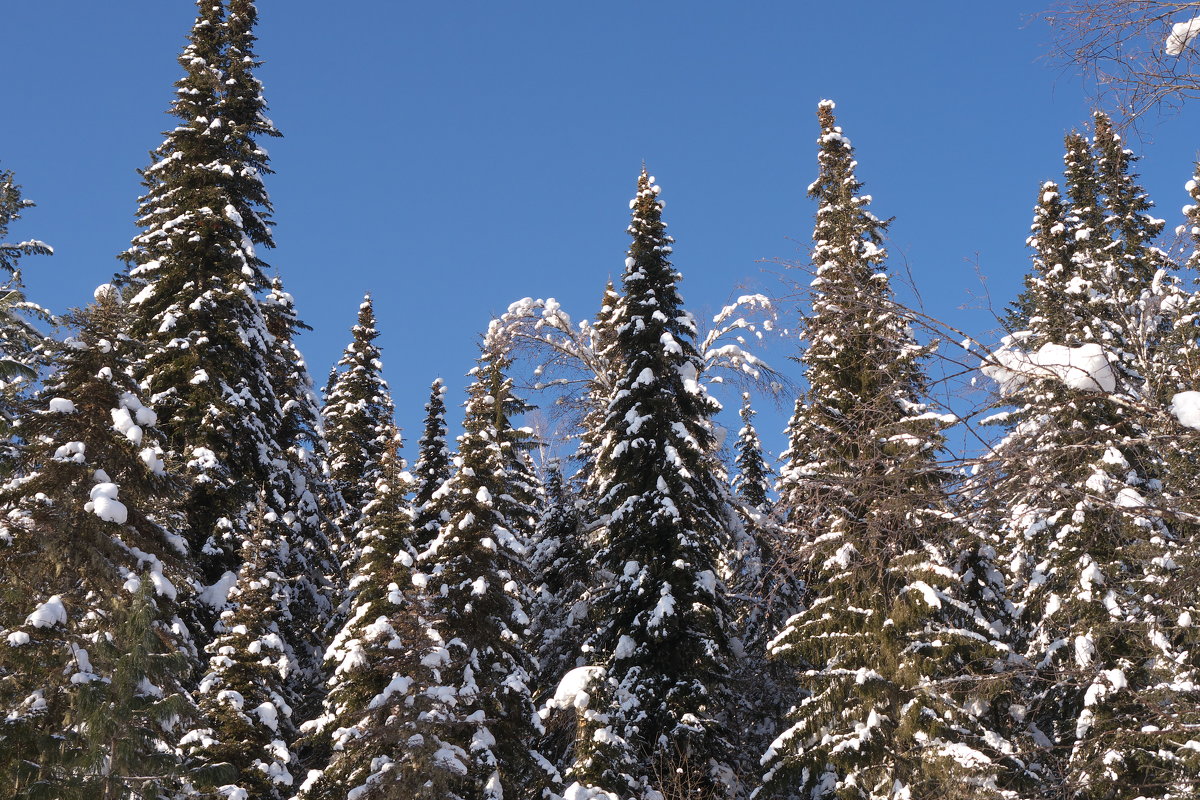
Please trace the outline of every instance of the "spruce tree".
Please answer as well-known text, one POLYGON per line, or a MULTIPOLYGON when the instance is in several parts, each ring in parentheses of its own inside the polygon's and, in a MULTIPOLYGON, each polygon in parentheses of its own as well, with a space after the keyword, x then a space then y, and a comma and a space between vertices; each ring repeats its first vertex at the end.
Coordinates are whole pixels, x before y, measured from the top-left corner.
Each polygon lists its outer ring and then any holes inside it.
MULTIPOLYGON (((587 565, 589 550, 583 530, 582 506, 573 487, 563 476, 561 464, 556 460, 548 464, 544 492, 545 499, 532 537, 528 561, 531 578, 531 642, 538 659, 537 684, 543 696, 534 698, 544 702, 551 697, 561 677, 578 665, 579 647, 587 620, 588 607, 584 598, 591 578, 587 565)), ((547 734, 541 745, 542 753, 554 763, 560 763, 573 745, 575 734, 574 723, 563 714, 547 720, 547 734)))
POLYGON ((742 393, 741 426, 734 447, 734 464, 739 471, 731 483, 742 530, 725 558, 724 573, 729 586, 734 620, 736 661, 733 679, 739 701, 734 717, 734 729, 740 732, 737 771, 743 775, 752 775, 757 770, 759 757, 775 736, 779 722, 799 696, 795 671, 788 665, 768 659, 768 643, 798 609, 802 586, 786 556, 791 552, 786 529, 773 514, 774 508, 769 495, 771 471, 765 460, 755 425, 750 393, 742 393))
MULTIPOLYGON (((268 286, 256 248, 271 245, 265 219, 270 210, 260 182, 266 156, 251 144, 258 131, 244 119, 235 98, 246 82, 231 77, 229 35, 247 22, 244 17, 227 19, 222 5, 211 0, 197 0, 197 17, 180 60, 185 74, 177 83, 171 114, 180 121, 154 153, 154 163, 142 173, 147 191, 140 204, 138 223, 143 228, 124 257, 129 269, 121 279, 135 313, 130 333, 144 344, 146 352, 133 366, 134 375, 157 406, 169 456, 183 463, 188 540, 201 563, 203 578, 210 582, 237 568, 239 547, 248 533, 258 490, 273 483, 281 449, 274 438, 280 427, 279 404, 269 378, 270 340, 257 297, 268 286)), ((239 69, 250 69, 243 56, 239 69)))
POLYGON ((442 490, 452 474, 452 458, 447 443, 446 408, 444 398, 447 389, 439 377, 431 385, 430 397, 425 407, 426 414, 422 434, 418 444, 418 457, 413 470, 414 483, 412 505, 413 511, 414 545, 418 553, 423 552, 435 539, 444 521, 443 515, 445 494, 442 490))
POLYGON ((585 496, 590 489, 592 473, 595 469, 596 450, 603 435, 603 424, 615 383, 622 370, 619 360, 620 353, 616 345, 614 321, 623 300, 609 279, 602 295, 600 307, 590 327, 590 345, 595 357, 597 368, 588 375, 587 395, 584 399, 584 412, 580 422, 580 437, 573 459, 579 466, 571 480, 585 496))
POLYGON ((286 633, 300 660, 300 672, 292 677, 299 692, 307 697, 298 711, 303 715, 319 707, 320 666, 325 629, 333 616, 333 597, 339 581, 340 567, 335 551, 343 538, 334 520, 342 510, 340 495, 331 488, 327 475, 328 451, 320 408, 306 363, 294 340, 298 331, 310 329, 296 317, 294 298, 283 289, 281 279, 275 277, 262 305, 266 325, 271 337, 269 373, 280 407, 280 425, 275 438, 282 451, 283 463, 276 465, 271 505, 286 531, 287 546, 282 566, 293 587, 292 620, 286 633))
POLYGON ((1184 654, 1191 648, 1179 624, 1179 536, 1163 513, 1163 468, 1139 408, 1147 402, 1147 379, 1168 326, 1149 305, 1165 270, 1165 256, 1152 244, 1163 224, 1148 215, 1150 206, 1131 172, 1133 160, 1103 115, 1097 115, 1094 143, 1075 133, 1067 139, 1067 201, 1055 226, 1057 240, 1038 233, 1049 222, 1043 196, 1033 238, 1035 275, 1025 298, 1027 330, 1014 333, 985 370, 999 380, 1008 405, 1009 432, 989 456, 984 502, 998 511, 1016 614, 1013 638, 1029 664, 1022 685, 1025 729, 1044 793, 1082 798, 1175 797, 1187 772, 1180 767, 1179 739, 1197 695, 1187 687, 1195 668, 1184 654))
POLYGON ((527 553, 536 511, 537 487, 524 451, 530 445, 530 431, 513 427, 513 418, 526 410, 506 374, 509 358, 499 325, 493 324, 485 340, 479 365, 473 370, 456 468, 447 490, 448 519, 419 565, 430 588, 431 609, 441 647, 427 658, 439 684, 425 689, 428 695, 455 698, 433 715, 432 733, 454 757, 438 768, 458 771, 445 796, 453 798, 535 797, 549 781, 548 766, 534 748, 538 727, 530 687, 535 665, 526 643, 529 639, 527 553))
POLYGON ((338 363, 338 372, 325 399, 324 414, 331 457, 330 468, 333 485, 344 501, 347 517, 341 522, 349 535, 370 500, 393 423, 394 411, 389 389, 382 375, 381 354, 374 341, 379 337, 372 302, 369 293, 360 305, 357 323, 352 329, 353 338, 338 363))
POLYGON ((81 757, 72 765, 69 778, 55 787, 52 796, 61 800, 123 800, 128 797, 149 798, 168 796, 174 790, 216 785, 231 776, 224 764, 211 769, 185 760, 181 765, 178 749, 163 736, 177 730, 183 720, 196 716, 197 708, 180 686, 192 663, 191 655, 178 649, 178 639, 163 625, 164 617, 152 572, 142 573, 127 604, 111 616, 111 634, 96 638, 90 660, 96 673, 78 686, 73 711, 84 747, 81 757))
POLYGON ((296 736, 291 710, 297 698, 289 689, 289 679, 301 668, 285 634, 291 614, 292 593, 284 574, 287 528, 261 498, 258 517, 240 552, 242 564, 214 632, 216 636, 206 649, 209 655, 207 669, 198 686, 197 698, 208 728, 193 732, 184 742, 192 759, 207 766, 231 765, 235 772, 226 783, 257 799, 280 800, 291 797, 296 759, 289 744, 296 736))
POLYGON ((819 105, 818 176, 808 193, 818 204, 813 240, 812 311, 803 324, 803 363, 809 385, 789 426, 789 464, 781 480, 781 502, 800 546, 798 563, 806 579, 805 607, 791 619, 770 645, 771 656, 794 666, 807 696, 795 705, 763 759, 766 772, 757 796, 829 798, 999 797, 996 770, 1005 746, 990 720, 988 682, 969 678, 991 670, 1006 655, 994 629, 959 594, 953 554, 968 542, 943 487, 946 479, 937 462, 943 422, 922 400, 927 386, 919 363, 929 350, 917 344, 889 286, 882 240, 886 224, 869 211, 870 198, 862 193, 851 143, 835 122, 832 101, 819 105))
POLYGON ((740 414, 742 424, 735 447, 736 452, 735 463, 738 473, 733 482, 734 490, 744 506, 760 514, 768 513, 770 509, 769 492, 771 471, 763 457, 762 446, 752 420, 757 413, 752 409, 750 393, 743 393, 743 402, 740 414))
POLYGON ((185 766, 169 754, 194 712, 182 688, 196 655, 189 630, 176 614, 196 580, 173 501, 179 486, 165 471, 154 411, 145 405, 128 369, 139 348, 128 336, 129 312, 109 286, 99 288, 95 305, 65 317, 78 333, 53 347, 54 374, 22 410, 17 474, 0 491, 5 516, 0 541, 0 656, 0 789, 5 797, 109 797, 119 787, 166 781, 185 766), (126 726, 118 734, 112 722, 126 726))
POLYGON ((333 639, 325 657, 333 672, 322 715, 304 727, 321 767, 311 772, 298 796, 307 800, 339 800, 354 792, 363 799, 440 797, 446 780, 438 780, 436 754, 440 746, 427 730, 430 714, 441 708, 436 699, 421 690, 435 682, 429 666, 422 662, 434 644, 425 631, 430 624, 428 598, 413 582, 414 571, 412 514, 405 500, 412 482, 400 453, 400 437, 395 432, 380 462, 380 475, 373 489, 374 497, 364 510, 357 537, 357 558, 349 585, 350 597, 344 625, 333 639))
POLYGON ((648 798, 682 785, 721 796, 733 793, 723 715, 729 703, 723 686, 729 675, 729 639, 725 591, 718 577, 720 555, 729 542, 730 502, 714 453, 716 448, 711 419, 719 407, 696 380, 702 363, 695 346, 695 320, 683 309, 677 285, 681 276, 670 263, 671 241, 661 217, 660 188, 643 168, 632 207, 631 244, 623 277, 623 296, 612 317, 612 360, 618 374, 595 439, 595 465, 588 491, 595 499, 593 513, 603 526, 597 533, 594 573, 599 582, 590 592, 595 624, 582 647, 594 675, 566 779, 596 790, 648 798))
POLYGON ((37 368, 42 362, 40 351, 45 339, 32 323, 32 319, 47 320, 45 311, 25 300, 19 266, 20 258, 31 255, 48 255, 54 253, 50 246, 38 240, 29 240, 13 243, 7 242, 9 225, 20 217, 20 212, 34 206, 32 202, 24 199, 11 171, 0 169, 0 269, 8 275, 0 285, 0 438, 0 464, 5 464, 12 455, 8 440, 17 402, 24 390, 37 375, 37 368))

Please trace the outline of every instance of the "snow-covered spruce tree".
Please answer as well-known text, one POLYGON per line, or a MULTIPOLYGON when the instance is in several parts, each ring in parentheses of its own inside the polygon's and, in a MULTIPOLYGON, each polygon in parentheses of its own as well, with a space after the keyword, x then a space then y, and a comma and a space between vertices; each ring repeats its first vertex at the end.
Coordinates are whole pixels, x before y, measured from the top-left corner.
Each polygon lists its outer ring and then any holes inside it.
POLYGON ((985 677, 1007 654, 989 623, 960 598, 954 553, 970 544, 944 488, 946 477, 937 460, 945 421, 922 402, 927 384, 920 365, 929 350, 915 342, 905 314, 890 290, 882 240, 887 225, 869 212, 870 197, 862 194, 850 141, 836 124, 832 101, 819 104, 818 176, 808 193, 818 204, 813 240, 812 311, 804 322, 802 355, 808 386, 790 425, 790 463, 780 491, 801 550, 796 556, 806 578, 805 606, 770 644, 771 656, 797 666, 800 684, 810 693, 796 705, 763 758, 765 776, 756 796, 825 798, 999 797, 997 767, 1005 743, 991 721, 988 699, 995 690, 985 677))
POLYGON ((296 736, 291 710, 296 698, 288 689, 289 679, 300 666, 283 632, 291 617, 292 591, 285 577, 281 550, 286 552, 288 528, 261 498, 253 529, 240 550, 241 566, 215 629, 215 639, 207 646, 208 664, 196 694, 207 728, 194 731, 183 741, 191 759, 203 765, 231 765, 236 771, 226 783, 257 800, 282 800, 291 796, 295 757, 288 743, 296 736))
POLYGON ((1177 586, 1178 536, 1161 512, 1161 460, 1147 438, 1144 375, 1167 328, 1149 305, 1166 259, 1152 244, 1163 223, 1149 217, 1143 191, 1133 183, 1131 154, 1124 150, 1104 117, 1097 116, 1094 146, 1077 134, 1067 137, 1066 207, 1056 213, 1042 193, 1032 238, 1035 274, 1022 301, 1027 329, 1011 335, 985 366, 1013 411, 1004 415, 1010 430, 985 463, 983 503, 998 515, 1016 615, 1013 638, 1029 664, 1021 685, 1027 741, 1044 796, 1083 798, 1175 797, 1188 778, 1178 759, 1187 737, 1184 716, 1196 707, 1195 664, 1189 664, 1188 636, 1181 630, 1177 586))
POLYGON ((434 675, 422 659, 435 644, 425 632, 430 623, 427 598, 413 582, 412 514, 405 500, 413 482, 400 455, 400 437, 393 427, 394 435, 381 460, 379 477, 358 528, 357 557, 349 585, 350 599, 346 622, 330 644, 326 657, 332 671, 323 715, 303 727, 321 768, 311 772, 298 796, 304 800, 341 800, 349 795, 362 799, 442 797, 447 781, 458 777, 452 770, 441 773, 437 754, 441 744, 424 730, 431 709, 437 709, 439 697, 421 691, 432 684, 434 675))
POLYGON ((423 552, 436 538, 443 523, 444 493, 439 493, 452 475, 452 458, 447 442, 446 408, 444 399, 446 388, 442 379, 438 378, 432 384, 421 437, 418 443, 418 457, 413 470, 414 483, 412 500, 414 537, 413 541, 417 552, 423 552))
POLYGON ((484 340, 482 356, 472 375, 454 475, 447 487, 448 520, 418 566, 430 588, 431 609, 440 646, 425 661, 436 673, 437 684, 424 689, 427 695, 454 698, 432 714, 430 733, 441 743, 443 756, 437 770, 458 772, 444 796, 450 798, 537 797, 550 782, 552 769, 534 749, 539 727, 529 685, 536 666, 528 646, 527 547, 534 523, 537 487, 524 451, 530 444, 530 431, 513 427, 512 419, 528 408, 513 394, 512 383, 505 373, 510 361, 500 326, 494 322, 484 340))
POLYGON ((370 502, 374 485, 379 476, 380 462, 388 446, 394 417, 394 410, 389 388, 383 377, 379 350, 374 341, 379 337, 371 298, 368 293, 359 307, 357 324, 351 329, 353 338, 338 363, 338 372, 325 398, 324 414, 331 457, 330 470, 333 484, 345 503, 347 517, 340 522, 349 538, 365 506, 370 502))
POLYGON ((276 440, 282 449, 283 464, 276 464, 272 504, 286 529, 287 545, 283 568, 293 588, 292 615, 286 633, 300 660, 300 668, 292 678, 297 690, 303 697, 297 711, 303 719, 320 707, 320 695, 312 690, 321 683, 320 666, 326 628, 333 614, 332 596, 341 573, 333 542, 342 542, 335 521, 342 509, 340 494, 333 490, 326 475, 328 453, 320 407, 306 363, 295 343, 296 332, 310 328, 297 318, 293 296, 284 291, 279 277, 275 277, 262 305, 267 330, 271 335, 269 375, 280 404, 281 416, 276 440))
POLYGON ((742 424, 735 447, 735 464, 738 470, 732 485, 737 497, 745 507, 760 514, 770 513, 769 491, 771 480, 771 470, 764 459, 761 442, 753 423, 753 419, 756 414, 752 407, 750 393, 743 393, 743 403, 740 413, 742 424))
POLYGON ((53 348, 54 374, 22 410, 16 475, 0 491, 5 520, 0 535, 0 731, 0 794, 7 797, 103 796, 95 781, 107 770, 104 792, 147 786, 183 769, 171 747, 193 712, 180 686, 196 656, 188 631, 176 615, 176 601, 196 582, 172 502, 178 486, 165 475, 153 411, 142 404, 138 388, 126 371, 138 345, 127 337, 128 311, 111 287, 100 287, 95 304, 66 316, 78 333, 53 348), (114 733, 112 720, 121 720, 125 729, 114 733), (153 592, 138 594, 147 581, 153 592))
MULTIPOLYGON (((1180 543, 1177 559, 1179 569, 1173 582, 1172 602, 1180 610, 1172 640, 1176 647, 1191 654, 1193 666, 1200 660, 1200 599, 1194 589, 1200 582, 1200 292, 1173 287, 1163 294, 1161 307, 1170 324, 1150 379, 1156 388, 1155 394, 1171 413, 1170 427, 1160 426, 1154 432, 1156 442, 1160 442, 1163 490, 1160 503, 1180 543)), ((1182 231, 1188 234, 1191 251, 1186 265, 1194 278, 1200 266, 1200 163, 1195 172, 1187 187, 1191 202, 1184 208, 1186 223, 1182 231)), ((1200 794, 1200 776, 1200 767, 1200 748, 1180 750, 1180 795, 1200 794)), ((1181 723, 1200 726, 1200 703, 1196 703, 1181 723)))
POLYGON ((163 610, 154 575, 148 571, 127 583, 134 595, 110 617, 111 631, 95 639, 89 659, 94 678, 80 683, 73 711, 85 747, 82 760, 71 765, 69 779, 54 788, 49 796, 61 800, 123 800, 127 798, 160 798, 194 793, 197 787, 221 785, 231 774, 226 765, 210 767, 185 760, 181 770, 179 750, 170 744, 183 721, 197 714, 191 698, 181 691, 181 680, 188 674, 193 660, 190 654, 180 651, 176 637, 164 635, 163 610))
POLYGON ((49 317, 42 309, 25 301, 18 263, 23 256, 52 254, 52 247, 35 239, 12 243, 6 241, 9 225, 20 216, 20 211, 34 206, 32 202, 24 199, 11 171, 0 169, 0 270, 8 274, 0 285, 0 470, 8 471, 7 460, 13 456, 8 440, 16 403, 22 392, 36 376, 41 359, 40 350, 44 343, 43 335, 31 324, 29 317, 44 320, 49 317))
POLYGON ((142 173, 146 189, 137 220, 143 229, 124 256, 129 269, 121 279, 135 312, 130 333, 145 345, 145 354, 133 366, 134 374, 158 410, 169 456, 180 461, 186 484, 183 508, 187 516, 187 537, 199 560, 204 579, 211 582, 239 565, 238 551, 249 532, 258 490, 274 483, 282 452, 274 437, 279 429, 279 405, 269 378, 269 337, 256 296, 268 286, 256 248, 271 245, 265 217, 270 211, 260 179, 266 156, 250 144, 258 132, 241 120, 223 115, 236 113, 226 103, 241 84, 230 77, 228 38, 236 21, 226 19, 220 2, 197 0, 198 15, 180 60, 185 73, 177 83, 171 113, 180 121, 154 153, 154 163, 142 173))
MULTIPOLYGON (((589 551, 583 531, 582 506, 572 485, 563 475, 562 465, 556 459, 547 465, 542 509, 532 536, 528 561, 531 578, 531 641, 538 660, 537 685, 542 696, 534 698, 543 701, 553 695, 561 677, 578 665, 579 648, 587 619, 587 605, 584 598, 591 579, 587 566, 589 551)), ((541 745, 541 752, 554 763, 560 763, 573 746, 576 731, 574 723, 566 714, 547 718, 546 733, 541 745)))
POLYGON ((614 325, 622 300, 610 279, 603 292, 600 307, 590 328, 592 349, 597 357, 595 361, 598 368, 590 373, 580 426, 579 442, 572 459, 579 465, 571 480, 586 499, 592 485, 591 477, 595 469, 596 450, 603 433, 603 424, 615 383, 622 372, 614 325))
POLYGON ((620 369, 596 438, 589 492, 595 499, 593 512, 602 524, 594 556, 595 584, 589 598, 594 626, 582 648, 593 675, 567 775, 575 790, 604 791, 623 797, 652 798, 688 787, 717 796, 736 795, 725 731, 730 652, 725 590, 718 577, 720 555, 730 540, 731 508, 723 474, 714 458, 715 444, 711 418, 720 407, 696 380, 701 364, 694 320, 683 308, 677 285, 681 277, 669 260, 672 241, 661 218, 660 188, 643 168, 632 207, 631 244, 623 277, 623 295, 612 320, 614 362, 620 369))
POLYGON ((740 701, 734 722, 742 755, 739 771, 748 775, 757 770, 759 757, 776 735, 779 723, 798 696, 796 671, 790 665, 767 658, 769 641, 799 608, 802 587, 789 558, 792 544, 786 540, 787 529, 774 514, 769 492, 772 473, 763 456, 762 446, 754 425, 750 393, 744 393, 740 415, 742 422, 734 448, 734 462, 739 472, 731 482, 745 534, 725 558, 736 630, 734 680, 740 701))
MULTIPOLYGON (((256 37, 254 31, 259 19, 254 0, 226 0, 227 12, 223 23, 224 55, 222 62, 224 77, 223 88, 219 96, 218 117, 228 130, 227 145, 230 151, 230 162, 238 167, 229 178, 230 198, 240 218, 247 237, 254 246, 274 247, 270 215, 272 208, 262 177, 271 173, 268 153, 258 140, 264 137, 281 137, 280 133, 266 114, 267 108, 262 85, 253 72, 262 65, 255 53, 256 37)), ((246 254, 253 260, 255 254, 252 246, 246 254)), ((265 268, 265 264, 260 261, 257 266, 265 268)))

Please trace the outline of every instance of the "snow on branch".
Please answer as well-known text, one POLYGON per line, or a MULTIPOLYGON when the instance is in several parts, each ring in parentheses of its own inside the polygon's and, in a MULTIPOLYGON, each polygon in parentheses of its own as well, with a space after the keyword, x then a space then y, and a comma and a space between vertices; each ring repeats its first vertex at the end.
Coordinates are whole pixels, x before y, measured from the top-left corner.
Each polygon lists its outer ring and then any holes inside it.
POLYGON ((1082 391, 1112 393, 1116 388, 1116 376, 1109 356, 1099 344, 1089 343, 1074 347, 1048 343, 1032 353, 1022 349, 1021 344, 1027 336, 1020 333, 1004 337, 1001 347, 987 356, 980 371, 998 383, 1002 394, 1009 395, 1031 380, 1044 379, 1056 379, 1068 387, 1082 391))

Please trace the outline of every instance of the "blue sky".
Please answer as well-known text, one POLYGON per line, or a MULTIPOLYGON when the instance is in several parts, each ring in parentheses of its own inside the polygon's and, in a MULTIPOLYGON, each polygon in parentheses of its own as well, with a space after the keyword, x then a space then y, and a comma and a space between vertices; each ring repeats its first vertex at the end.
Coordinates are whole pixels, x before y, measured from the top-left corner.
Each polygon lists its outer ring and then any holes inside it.
MULTIPOLYGON (((301 341, 318 384, 341 352, 363 291, 375 294, 385 363, 404 428, 415 440, 428 383, 443 374, 457 404, 481 329, 513 299, 554 296, 577 318, 592 316, 604 282, 622 271, 629 198, 643 159, 662 185, 686 302, 696 313, 711 313, 745 286, 778 292, 771 259, 803 259, 814 210, 803 192, 815 173, 816 103, 833 98, 879 216, 895 216, 890 247, 895 271, 911 270, 926 310, 982 336, 995 324, 981 304, 977 267, 998 310, 1016 294, 1029 261, 1023 244, 1037 186, 1060 175, 1062 135, 1086 122, 1090 110, 1078 81, 1041 60, 1051 33, 1031 16, 1040 5, 929 0, 920 3, 706 2, 436 2, 259 0, 261 75, 282 140, 269 142, 276 173, 268 183, 276 208, 278 249, 268 254, 314 331, 301 341)), ((5 4, 0 159, 37 203, 10 233, 51 242, 58 254, 25 263, 29 297, 57 311, 83 303, 119 267, 114 257, 131 240, 140 169, 165 130, 177 55, 194 12, 190 0, 48 0, 5 4)), ((1141 142, 1143 180, 1173 228, 1199 144, 1193 112, 1150 123, 1141 142)), ((763 414, 763 438, 778 448, 778 415, 763 414)), ((766 356, 784 368, 793 346, 781 341, 766 356)))

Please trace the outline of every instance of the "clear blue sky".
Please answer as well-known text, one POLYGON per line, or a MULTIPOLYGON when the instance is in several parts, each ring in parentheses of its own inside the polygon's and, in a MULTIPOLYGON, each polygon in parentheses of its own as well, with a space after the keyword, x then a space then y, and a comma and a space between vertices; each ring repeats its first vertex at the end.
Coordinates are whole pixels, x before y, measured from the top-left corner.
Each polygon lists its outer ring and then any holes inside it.
MULTIPOLYGON (((890 248, 897 272, 908 263, 928 311, 981 334, 994 326, 986 311, 958 309, 979 294, 976 260, 998 309, 1014 296, 1029 262, 1024 243, 1037 185, 1061 174, 1061 136, 1088 119, 1088 106, 1078 82, 1040 60, 1050 31, 1030 17, 1039 3, 749 2, 435 2, 259 0, 261 75, 282 140, 272 141, 278 249, 267 254, 315 330, 301 341, 319 385, 344 346, 363 291, 376 295, 386 369, 406 433, 415 440, 429 381, 443 374, 457 404, 478 336, 491 316, 522 296, 557 297, 576 319, 593 315, 604 281, 622 270, 629 199, 643 159, 662 183, 686 302, 697 313, 718 309, 740 284, 775 291, 760 259, 798 259, 806 252, 813 209, 803 192, 815 173, 816 102, 832 97, 880 216, 896 216, 890 248)), ((0 164, 15 171, 27 197, 38 202, 10 233, 47 240, 58 254, 25 262, 29 297, 57 311, 88 301, 94 286, 108 280, 132 235, 139 169, 171 121, 164 115, 180 70, 175 60, 194 13, 190 0, 44 0, 5 4, 0 164)), ((1194 111, 1149 127, 1153 141, 1137 142, 1145 182, 1173 228, 1200 141, 1194 111)), ((763 414, 764 439, 778 448, 777 416, 763 414)), ((791 345, 775 345, 767 355, 785 368, 791 345)))

